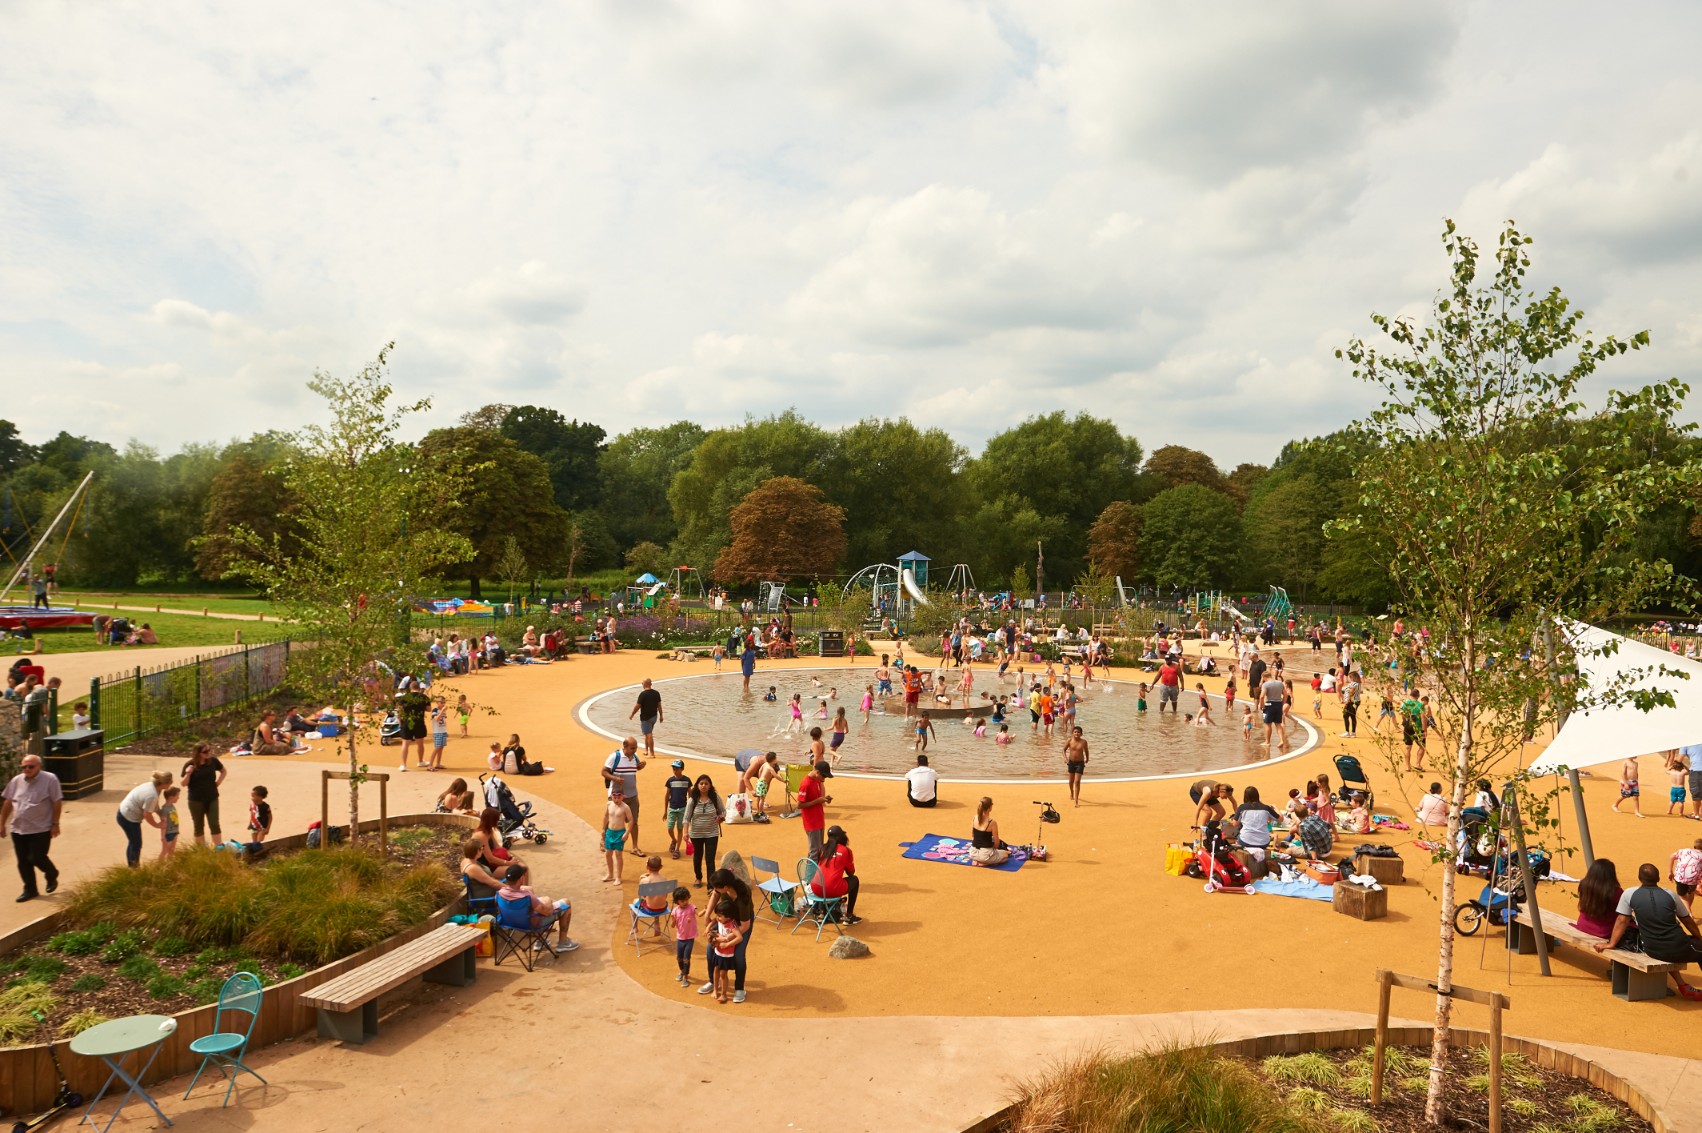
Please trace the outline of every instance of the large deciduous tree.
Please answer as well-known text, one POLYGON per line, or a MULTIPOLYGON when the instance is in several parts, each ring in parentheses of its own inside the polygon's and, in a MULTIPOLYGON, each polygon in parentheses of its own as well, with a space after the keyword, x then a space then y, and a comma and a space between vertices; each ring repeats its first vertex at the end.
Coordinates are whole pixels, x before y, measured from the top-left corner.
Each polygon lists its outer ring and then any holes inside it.
POLYGON ((728 519, 735 506, 762 482, 774 477, 796 477, 816 484, 830 456, 830 435, 798 415, 793 409, 779 415, 710 432, 694 450, 688 463, 675 476, 667 494, 680 531, 671 549, 679 563, 697 566, 713 562, 732 537, 728 519))
POLYGON ((844 510, 826 500, 821 490, 795 477, 773 477, 753 489, 731 513, 732 542, 717 556, 713 574, 721 582, 785 581, 833 575, 845 551, 844 510))
POLYGON ((1143 470, 1153 493, 1188 484, 1196 484, 1216 491, 1227 492, 1229 488, 1226 478, 1209 456, 1203 452, 1180 445, 1171 444, 1158 448, 1148 457, 1143 470))
POLYGON ((453 516, 443 521, 446 526, 466 539, 474 554, 446 568, 469 579, 471 598, 482 598, 481 579, 501 576, 500 564, 511 536, 517 541, 519 554, 536 570, 548 570, 565 561, 568 517, 553 501, 549 471, 544 461, 497 432, 466 426, 432 431, 418 445, 423 472, 430 477, 458 476, 457 469, 472 469, 459 489, 459 504, 453 516))
MULTIPOLYGON (((1371 342, 1356 339, 1340 352, 1360 378, 1381 387, 1385 402, 1360 424, 1376 451, 1362 463, 1358 499, 1337 530, 1378 550, 1409 625, 1430 627, 1434 651, 1413 653, 1410 676, 1434 689, 1442 741, 1423 780, 1438 770, 1450 786, 1451 811, 1443 846, 1454 847, 1469 784, 1514 767, 1527 728, 1541 727, 1576 698, 1614 693, 1557 681, 1537 643, 1560 614, 1591 620, 1637 607, 1668 579, 1666 563, 1636 561, 1624 554, 1644 512, 1694 491, 1695 467, 1654 458, 1660 440, 1678 431, 1675 416, 1687 387, 1673 380, 1607 395, 1604 409, 1582 420, 1581 388, 1603 362, 1648 343, 1646 331, 1623 340, 1580 330, 1581 316, 1556 288, 1541 293, 1526 286, 1529 239, 1509 225, 1495 248, 1492 277, 1480 283, 1480 250, 1449 221, 1442 239, 1451 264, 1451 282, 1424 320, 1372 315, 1381 336, 1371 342)), ((1432 1066, 1446 1067, 1450 1029, 1456 889, 1454 870, 1442 870, 1432 1066)), ((1444 1071, 1430 1075, 1426 1120, 1444 1121, 1444 1071)))
POLYGON ((1323 484, 1313 475, 1305 474, 1284 480, 1271 490, 1258 493, 1247 507, 1242 520, 1250 580, 1257 585, 1276 584, 1292 590, 1302 601, 1317 581, 1322 565, 1325 523, 1335 518, 1341 509, 1323 484))
POLYGON ((819 480, 827 497, 845 509, 848 537, 847 562, 854 567, 895 560, 898 555, 917 548, 940 562, 952 562, 959 553, 956 520, 964 508, 961 475, 967 453, 941 429, 920 430, 907 419, 885 420, 869 418, 844 428, 831 437, 829 455, 819 480))
POLYGON ((592 423, 566 419, 558 410, 535 406, 519 406, 509 409, 497 430, 520 448, 543 461, 557 506, 567 512, 595 507, 600 495, 598 461, 605 435, 604 429, 592 423))
POLYGON ((632 429, 615 438, 600 453, 598 467, 600 486, 600 511, 611 537, 621 549, 644 542, 651 542, 666 547, 678 536, 679 528, 668 500, 668 492, 676 474, 690 461, 693 452, 706 435, 704 428, 686 420, 661 427, 632 429))
POLYGON ((1188 484, 1163 491, 1143 505, 1140 553, 1144 575, 1160 587, 1225 586, 1231 581, 1236 566, 1241 523, 1233 500, 1225 494, 1197 484, 1188 484))

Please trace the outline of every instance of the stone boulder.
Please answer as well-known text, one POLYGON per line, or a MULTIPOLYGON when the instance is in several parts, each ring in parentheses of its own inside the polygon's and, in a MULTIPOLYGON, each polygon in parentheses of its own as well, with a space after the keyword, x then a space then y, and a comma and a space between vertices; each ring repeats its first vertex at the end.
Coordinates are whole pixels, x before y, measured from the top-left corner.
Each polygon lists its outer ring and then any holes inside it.
POLYGON ((828 953, 830 958, 845 959, 865 957, 872 954, 867 944, 851 936, 842 936, 835 940, 828 953))

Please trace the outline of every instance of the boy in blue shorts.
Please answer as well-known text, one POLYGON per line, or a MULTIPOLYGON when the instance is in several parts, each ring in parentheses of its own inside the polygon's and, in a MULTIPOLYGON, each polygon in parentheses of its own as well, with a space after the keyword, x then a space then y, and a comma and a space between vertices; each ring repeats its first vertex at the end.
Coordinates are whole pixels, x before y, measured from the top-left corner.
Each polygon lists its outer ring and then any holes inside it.
POLYGON ((666 825, 670 841, 670 853, 675 860, 681 857, 680 846, 684 833, 685 822, 684 817, 686 804, 692 784, 692 780, 683 774, 684 762, 677 759, 671 763, 672 775, 664 782, 666 825))
POLYGON ((623 878, 624 845, 628 827, 632 820, 632 812, 625 802, 623 787, 617 786, 611 790, 605 809, 602 833, 602 841, 607 871, 604 882, 620 884, 623 878))

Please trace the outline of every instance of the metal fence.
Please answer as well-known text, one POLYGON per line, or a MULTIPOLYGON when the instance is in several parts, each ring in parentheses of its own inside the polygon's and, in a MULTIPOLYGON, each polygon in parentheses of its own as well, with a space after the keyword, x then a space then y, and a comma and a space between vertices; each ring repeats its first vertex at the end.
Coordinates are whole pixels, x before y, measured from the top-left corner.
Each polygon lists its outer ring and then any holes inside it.
POLYGON ((282 684, 291 643, 286 639, 172 665, 134 670, 91 680, 89 699, 93 727, 105 730, 104 742, 109 746, 147 737, 270 692, 282 684))

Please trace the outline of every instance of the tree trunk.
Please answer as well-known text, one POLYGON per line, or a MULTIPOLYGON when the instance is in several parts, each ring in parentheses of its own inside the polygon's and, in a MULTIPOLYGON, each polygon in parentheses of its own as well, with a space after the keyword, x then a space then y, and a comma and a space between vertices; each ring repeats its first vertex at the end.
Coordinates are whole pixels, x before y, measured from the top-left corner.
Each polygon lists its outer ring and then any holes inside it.
MULTIPOLYGON (((1451 978, 1454 954, 1457 873, 1451 860, 1445 863, 1442 881, 1435 1016, 1425 1114, 1426 1123, 1440 1125, 1445 1117, 1443 1094, 1449 1050, 1452 998, 1451 978)), ((1450 856, 1457 852, 1457 840, 1461 825, 1461 812, 1466 794, 1473 743, 1473 717, 1475 713, 1475 690, 1472 678, 1475 662, 1475 646, 1469 631, 1461 645, 1466 687, 1461 702, 1461 731, 1452 774, 1450 813, 1446 830, 1445 849, 1450 856)))
POLYGON ((482 600, 482 595, 479 576, 472 576, 469 583, 470 597, 473 600, 482 600))
MULTIPOLYGON (((354 715, 352 707, 346 718, 345 734, 348 748, 350 780, 348 841, 351 845, 356 842, 359 822, 359 773, 360 769, 355 738, 354 715)), ((322 846, 330 847, 330 831, 321 831, 322 846)))

